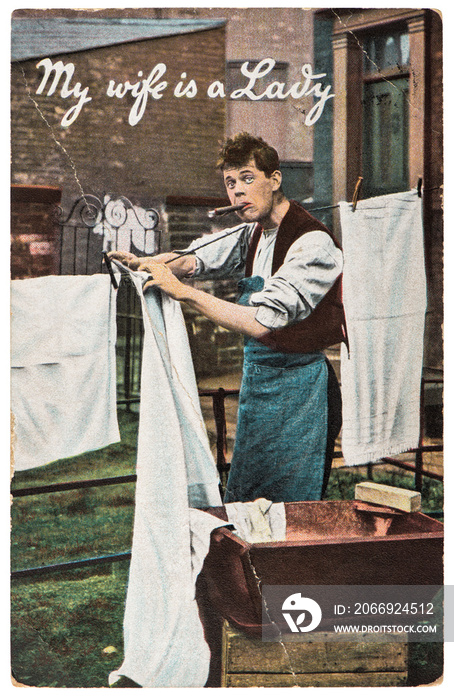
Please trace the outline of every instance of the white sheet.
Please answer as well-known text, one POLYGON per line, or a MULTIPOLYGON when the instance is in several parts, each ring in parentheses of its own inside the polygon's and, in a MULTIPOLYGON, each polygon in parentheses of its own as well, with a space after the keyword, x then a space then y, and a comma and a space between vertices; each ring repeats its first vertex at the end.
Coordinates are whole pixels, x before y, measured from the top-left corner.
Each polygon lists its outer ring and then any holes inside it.
POLYGON ((228 519, 234 526, 234 531, 240 538, 249 543, 253 543, 277 541, 284 541, 286 538, 286 516, 284 503, 274 503, 262 497, 251 502, 235 502, 225 504, 228 519))
POLYGON ((343 411, 342 450, 346 464, 351 465, 367 463, 417 447, 419 438, 420 386, 422 370, 426 291, 421 203, 416 190, 359 201, 355 213, 350 204, 340 202, 344 267, 343 293, 350 350, 349 357, 343 344, 341 352, 341 370, 343 411))
POLYGON ((211 530, 226 523, 193 508, 221 505, 218 473, 211 453, 202 415, 187 337, 180 305, 155 289, 142 293, 142 284, 147 275, 130 272, 142 302, 145 332, 141 384, 141 398, 137 466, 136 503, 131 565, 124 622, 125 657, 121 667, 109 676, 111 685, 121 675, 127 676, 143 687, 203 687, 208 676, 210 656, 204 637, 195 599, 195 581, 208 550, 211 530))
POLYGON ((14 418, 14 469, 21 470, 41 466, 53 461, 97 449, 120 440, 116 409, 116 370, 115 351, 116 329, 116 294, 107 275, 98 274, 89 276, 53 276, 11 281, 11 405, 14 418))

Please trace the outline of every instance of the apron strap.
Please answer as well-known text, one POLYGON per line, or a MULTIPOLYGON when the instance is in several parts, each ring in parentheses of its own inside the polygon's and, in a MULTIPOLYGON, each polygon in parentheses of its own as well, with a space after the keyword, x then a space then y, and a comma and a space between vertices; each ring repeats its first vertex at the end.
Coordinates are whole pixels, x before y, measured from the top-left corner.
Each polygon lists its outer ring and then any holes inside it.
POLYGON ((245 277, 250 277, 252 273, 253 263, 255 256, 257 248, 263 229, 261 225, 257 223, 251 238, 248 251, 246 260, 245 273, 245 277))

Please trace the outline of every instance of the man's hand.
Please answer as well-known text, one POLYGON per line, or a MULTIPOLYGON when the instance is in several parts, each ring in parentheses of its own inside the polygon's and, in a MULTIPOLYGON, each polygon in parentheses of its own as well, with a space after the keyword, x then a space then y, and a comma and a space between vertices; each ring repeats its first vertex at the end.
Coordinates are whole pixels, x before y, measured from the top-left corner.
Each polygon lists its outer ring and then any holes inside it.
POLYGON ((148 272, 152 278, 145 283, 143 287, 144 292, 151 287, 157 287, 162 291, 175 300, 179 300, 183 298, 188 287, 180 282, 176 276, 174 275, 166 264, 156 261, 156 258, 151 258, 146 262, 142 262, 137 270, 148 272))
POLYGON ((154 263, 167 263, 175 275, 178 279, 192 275, 195 268, 195 259, 194 255, 189 255, 181 258, 177 253, 170 252, 164 253, 153 256, 138 257, 131 253, 123 251, 113 251, 108 253, 109 259, 115 259, 133 270, 141 269, 141 265, 146 265, 154 263), (178 258, 173 266, 172 262, 174 258, 178 258))
POLYGON ((113 251, 108 253, 109 259, 115 259, 133 270, 139 270, 140 265, 155 261, 163 263, 172 258, 173 254, 171 253, 165 253, 155 256, 139 257, 131 253, 123 251, 113 251))

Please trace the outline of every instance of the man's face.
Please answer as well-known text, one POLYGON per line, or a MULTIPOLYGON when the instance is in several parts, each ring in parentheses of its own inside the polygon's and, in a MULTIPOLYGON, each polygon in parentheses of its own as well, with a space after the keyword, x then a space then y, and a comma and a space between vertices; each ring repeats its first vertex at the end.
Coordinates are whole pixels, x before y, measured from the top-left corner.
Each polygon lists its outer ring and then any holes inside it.
POLYGON ((230 201, 233 205, 245 203, 246 207, 237 213, 241 220, 247 222, 254 222, 259 221, 263 225, 270 218, 275 202, 275 193, 279 190, 281 179, 280 172, 276 171, 269 177, 256 167, 253 157, 247 164, 238 168, 226 166, 223 171, 224 181, 230 201))

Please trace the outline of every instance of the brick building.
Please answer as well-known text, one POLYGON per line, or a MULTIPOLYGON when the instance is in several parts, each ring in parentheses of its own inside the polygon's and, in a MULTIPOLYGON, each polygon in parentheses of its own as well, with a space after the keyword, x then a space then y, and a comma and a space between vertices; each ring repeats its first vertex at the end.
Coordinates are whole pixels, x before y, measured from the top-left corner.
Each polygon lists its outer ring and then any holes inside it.
POLYGON ((68 18, 47 17, 38 19, 13 18, 12 49, 12 182, 16 184, 48 184, 61 187, 63 206, 85 192, 96 194, 115 193, 132 197, 146 206, 168 195, 215 196, 221 194, 220 181, 213 177, 213 166, 219 142, 224 136, 224 102, 207 97, 206 89, 211 82, 224 76, 225 42, 224 22, 218 21, 93 19, 82 17, 72 20, 68 18), (69 85, 70 92, 79 83, 89 99, 69 126, 62 126, 62 119, 78 101, 74 95, 63 97, 61 92, 66 76, 63 72, 56 88, 52 91, 53 71, 38 95, 45 71, 45 66, 37 67, 42 58, 50 58, 54 66, 58 61, 75 66, 69 85), (153 97, 149 96, 142 116, 134 126, 129 123, 131 111, 141 98, 133 97, 131 89, 121 99, 107 94, 109 85, 122 91, 127 80, 132 85, 141 84, 161 64, 166 65, 163 75, 155 80, 154 87, 166 80, 168 86, 153 97), (183 76, 196 82, 199 92, 193 97, 174 97, 173 90, 183 76))
POLYGON ((11 279, 22 279, 59 273, 60 236, 56 213, 61 199, 61 189, 54 187, 26 186, 16 185, 11 187, 11 279))

